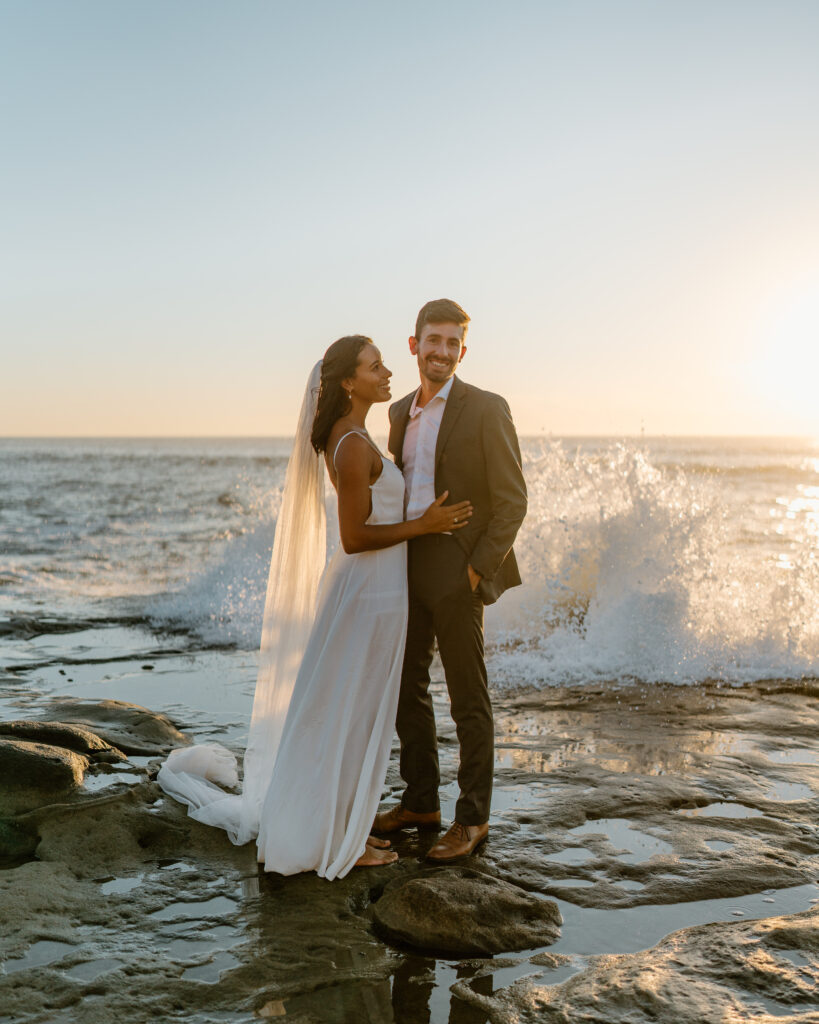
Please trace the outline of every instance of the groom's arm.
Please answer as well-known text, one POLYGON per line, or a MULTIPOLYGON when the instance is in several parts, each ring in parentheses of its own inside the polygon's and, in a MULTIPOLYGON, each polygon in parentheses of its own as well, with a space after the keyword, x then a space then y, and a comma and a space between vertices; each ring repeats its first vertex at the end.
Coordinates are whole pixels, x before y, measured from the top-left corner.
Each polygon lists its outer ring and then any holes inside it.
POLYGON ((512 546, 516 535, 527 511, 527 492, 522 470, 519 443, 508 405, 501 396, 491 395, 482 418, 482 441, 491 507, 489 522, 470 555, 470 567, 483 578, 490 580, 494 577, 512 546))

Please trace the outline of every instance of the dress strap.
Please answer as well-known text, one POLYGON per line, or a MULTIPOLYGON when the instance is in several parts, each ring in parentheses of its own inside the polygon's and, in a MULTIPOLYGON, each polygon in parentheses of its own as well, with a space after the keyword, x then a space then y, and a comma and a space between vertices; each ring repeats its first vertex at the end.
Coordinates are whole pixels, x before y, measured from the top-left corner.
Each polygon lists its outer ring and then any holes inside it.
POLYGON ((345 439, 353 434, 363 437, 383 459, 383 455, 368 434, 360 430, 354 429, 344 434, 337 443, 333 455, 333 465, 335 468, 336 462, 336 456, 341 444, 345 439))

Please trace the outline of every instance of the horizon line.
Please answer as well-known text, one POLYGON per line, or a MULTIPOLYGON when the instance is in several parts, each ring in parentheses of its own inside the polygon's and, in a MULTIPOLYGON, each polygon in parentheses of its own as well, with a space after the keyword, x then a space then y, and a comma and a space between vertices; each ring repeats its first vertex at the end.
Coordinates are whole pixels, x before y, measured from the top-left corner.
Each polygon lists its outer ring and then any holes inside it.
MULTIPOLYGON (((760 434, 756 433, 729 433, 723 434, 663 432, 659 433, 638 432, 588 433, 541 431, 536 433, 519 432, 519 437, 527 439, 550 438, 583 438, 590 439, 613 438, 636 439, 742 439, 749 440, 760 439, 795 440, 819 443, 819 437, 813 434, 781 433, 760 434)), ((80 441, 131 440, 135 441, 166 440, 291 440, 295 434, 193 434, 187 435, 165 434, 75 434, 64 435, 42 434, 21 434, 17 435, 0 435, 0 441, 80 441)))

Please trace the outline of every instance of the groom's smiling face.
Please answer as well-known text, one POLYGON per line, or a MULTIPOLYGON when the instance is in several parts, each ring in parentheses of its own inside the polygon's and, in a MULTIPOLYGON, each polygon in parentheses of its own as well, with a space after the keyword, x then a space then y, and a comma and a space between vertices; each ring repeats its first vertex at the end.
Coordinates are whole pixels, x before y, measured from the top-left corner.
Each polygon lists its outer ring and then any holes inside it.
POLYGON ((464 326, 453 323, 428 323, 423 326, 420 338, 410 337, 409 344, 411 353, 416 356, 421 376, 433 383, 445 383, 455 372, 466 352, 464 341, 464 326))

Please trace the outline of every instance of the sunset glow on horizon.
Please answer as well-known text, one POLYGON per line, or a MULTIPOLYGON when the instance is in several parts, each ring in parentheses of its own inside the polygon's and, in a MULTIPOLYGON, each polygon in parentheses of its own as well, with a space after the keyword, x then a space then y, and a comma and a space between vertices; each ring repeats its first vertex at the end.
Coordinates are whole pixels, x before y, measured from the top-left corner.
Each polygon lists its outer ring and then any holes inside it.
MULTIPOLYGON (((521 435, 819 435, 819 138, 814 127, 819 101, 819 5, 807 0, 652 4, 639 1, 487 5, 420 2, 410 10, 372 2, 283 4, 271 0, 144 2, 0 0, 0 74, 9 103, 3 114, 5 215, 0 314, 3 366, 0 436, 283 436, 292 433, 308 369, 336 337, 353 332, 373 336, 393 374, 394 398, 416 386, 417 371, 407 345, 417 310, 428 299, 449 295, 473 317, 461 377, 508 398, 521 435)), ((373 433, 384 433, 384 409, 373 412, 373 433)))

